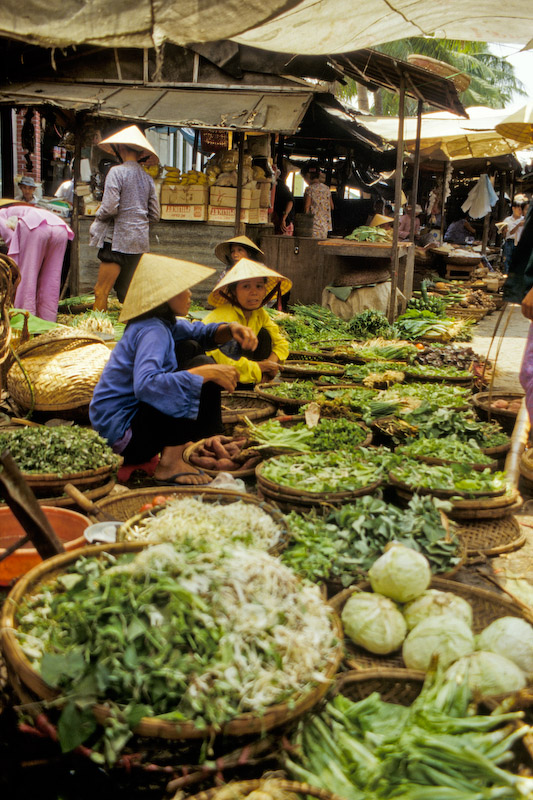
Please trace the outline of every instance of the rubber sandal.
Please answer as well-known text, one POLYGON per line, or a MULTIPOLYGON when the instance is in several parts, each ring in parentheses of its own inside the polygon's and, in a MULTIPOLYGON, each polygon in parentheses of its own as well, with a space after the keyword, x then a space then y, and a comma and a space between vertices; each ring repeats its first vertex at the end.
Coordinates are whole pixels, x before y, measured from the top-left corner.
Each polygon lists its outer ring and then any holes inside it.
POLYGON ((199 484, 183 483, 176 480, 176 479, 181 477, 190 476, 204 475, 206 474, 203 470, 199 470, 194 472, 179 472, 174 474, 170 476, 166 479, 158 479, 154 478, 152 479, 155 485, 164 486, 174 486, 172 485, 181 486, 203 486, 209 484, 199 484))

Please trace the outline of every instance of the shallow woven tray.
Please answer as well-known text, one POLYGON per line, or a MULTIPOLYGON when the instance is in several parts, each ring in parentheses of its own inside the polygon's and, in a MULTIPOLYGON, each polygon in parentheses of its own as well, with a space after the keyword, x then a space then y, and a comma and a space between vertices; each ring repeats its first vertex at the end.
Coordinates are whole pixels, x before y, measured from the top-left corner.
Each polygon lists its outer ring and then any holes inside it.
MULTIPOLYGON (((276 419, 282 427, 291 427, 300 423, 305 423, 305 415, 287 415, 285 416, 278 416, 276 419)), ((366 435, 365 439, 360 442, 356 447, 366 447, 371 444, 373 436, 372 431, 361 421, 354 421, 353 424, 358 426, 366 435)), ((298 450, 291 450, 284 448, 269 447, 261 450, 265 458, 277 455, 290 454, 294 454, 298 450)))
MULTIPOLYGON (((485 500, 503 497, 506 493, 506 489, 498 490, 491 492, 465 492, 453 489, 440 489, 412 486, 396 479, 391 471, 389 474, 389 482, 395 489, 398 493, 402 492, 401 496, 417 494, 430 495, 449 500, 453 497, 460 497, 473 503, 477 506, 485 500)), ((463 501, 460 501, 465 508, 463 501)), ((455 504, 455 501, 451 501, 455 504)))
MULTIPOLYGON (((430 588, 453 593, 469 601, 473 609, 473 634, 479 634, 485 627, 496 619, 505 616, 521 617, 530 623, 533 623, 533 612, 529 613, 513 602, 502 595, 476 587, 454 581, 449 581, 442 578, 432 578, 430 588)), ((401 648, 394 653, 382 656, 370 653, 345 638, 345 646, 346 654, 345 663, 352 669, 362 670, 391 669, 406 669, 401 654, 401 648)), ((356 590, 371 591, 370 583, 363 583, 356 587, 350 587, 332 598, 329 602, 339 615, 348 599, 356 590)), ((410 670, 412 676, 418 675, 423 679, 424 673, 410 670)))
POLYGON ((526 543, 527 539, 515 517, 511 515, 501 519, 469 522, 464 521, 456 527, 456 533, 466 547, 468 556, 482 554, 489 556, 510 552, 520 548, 526 543))
POLYGON ((309 400, 302 400, 291 398, 282 398, 274 395, 268 391, 268 387, 272 385, 271 383, 261 383, 256 385, 254 391, 259 397, 269 401, 271 403, 276 405, 277 407, 293 409, 299 408, 304 405, 310 402, 309 400))
MULTIPOLYGON (((188 464, 195 469, 200 469, 198 465, 193 464, 190 459, 191 455, 203 445, 206 439, 202 439, 187 446, 183 452, 183 460, 188 464)), ((255 473, 255 466, 246 469, 230 470, 223 470, 238 478, 243 478, 253 476, 255 473)), ((212 477, 216 477, 222 470, 215 470, 202 467, 201 470, 206 474, 212 477)))
MULTIPOLYGON (((272 555, 278 555, 287 547, 291 534, 286 518, 276 507, 269 503, 263 501, 252 495, 236 492, 229 490, 212 489, 208 491, 198 491, 199 487, 194 486, 193 491, 170 488, 170 492, 165 491, 165 495, 176 497, 182 496, 189 497, 198 497, 202 502, 228 505, 234 502, 241 501, 255 506, 271 517, 281 530, 280 539, 267 551, 272 555)), ((144 503, 140 503, 134 513, 130 514, 124 521, 124 525, 118 530, 117 539, 122 541, 128 529, 150 516, 155 515, 164 508, 163 504, 140 513, 139 509, 144 503)), ((105 510, 110 514, 109 507, 104 506, 105 510)), ((148 498, 143 498, 145 503, 149 502, 148 498)), ((158 490, 156 494, 162 494, 158 490)))
POLYGON ((344 366, 337 364, 324 362, 323 360, 313 361, 286 361, 281 367, 281 371, 282 375, 301 377, 318 377, 322 375, 333 376, 342 376, 345 370, 344 366), (319 367, 312 368, 316 363, 319 367))
MULTIPOLYGON (((419 455, 413 455, 412 458, 418 461, 420 461, 429 465, 442 465, 447 466, 456 463, 466 463, 464 462, 459 462, 451 460, 441 459, 434 457, 419 455)), ((478 471, 482 471, 488 467, 492 472, 498 468, 498 464, 497 460, 493 460, 490 464, 467 464, 470 468, 478 471)))
POLYGON ((286 497, 302 498, 311 501, 328 502, 350 500, 353 498, 370 493, 376 489, 381 485, 382 480, 380 479, 358 489, 335 492, 313 492, 297 488, 277 484, 263 476, 262 473, 266 463, 273 459, 268 459, 258 465, 255 470, 258 484, 261 488, 265 488, 272 493, 277 493, 286 497))
POLYGON ((406 669, 380 668, 381 669, 350 670, 339 675, 335 687, 335 692, 343 695, 355 702, 364 699, 374 692, 378 692, 383 702, 395 703, 406 706, 410 706, 421 692, 425 680, 420 672, 406 669))
POLYGON ((289 359, 292 361, 317 361, 324 360, 324 353, 319 351, 306 351, 290 350, 289 355, 289 359))
POLYGON ((522 453, 519 466, 520 473, 522 477, 525 481, 528 486, 533 486, 533 448, 531 448, 522 453))
POLYGON ((39 474, 23 473, 24 479, 34 492, 41 494, 48 491, 57 491, 62 492, 66 483, 73 483, 77 488, 90 487, 103 484, 112 474, 116 474, 123 461, 122 457, 119 462, 116 466, 108 465, 91 470, 60 475, 55 473, 45 473, 39 474))
POLYGON ((458 376, 454 377, 432 374, 428 371, 428 374, 413 373, 409 372, 407 368, 404 373, 407 380, 415 382, 421 382, 449 384, 472 385, 475 377, 473 374, 466 376, 458 376))
POLYGON ((524 393, 514 392, 479 392, 472 396, 471 401, 478 417, 484 421, 497 421, 505 432, 511 435, 513 432, 517 416, 517 412, 509 411, 506 409, 498 409, 490 408, 489 399, 493 401, 500 399, 511 400, 524 397, 524 393))
MULTIPOLYGON (((269 785, 272 786, 275 782, 275 788, 282 792, 286 792, 304 796, 306 795, 318 798, 321 800, 344 800, 341 797, 323 789, 317 788, 305 783, 300 783, 288 780, 269 779, 269 785)), ((231 787, 235 798, 240 797, 244 797, 253 791, 261 790, 261 787, 264 785, 265 779, 255 779, 251 780, 231 782, 231 787)), ((189 796, 188 800, 216 800, 216 796, 222 789, 227 798, 227 789, 223 786, 218 786, 189 796)))
MULTIPOLYGON (((19 645, 16 636, 15 616, 16 610, 23 598, 37 590, 42 583, 59 574, 81 556, 92 556, 106 552, 117 554, 140 552, 146 545, 135 543, 119 543, 82 548, 71 553, 64 553, 46 560, 32 569, 18 581, 8 596, 0 615, 0 640, 10 675, 15 675, 14 688, 21 682, 23 693, 28 690, 41 699, 52 700, 58 697, 59 693, 43 681, 39 674, 31 665, 19 645)), ((210 726, 200 729, 191 722, 176 723, 144 716, 133 731, 139 736, 189 740, 208 739, 216 735, 238 736, 262 733, 297 718, 318 703, 329 689, 342 658, 342 645, 340 641, 323 670, 324 680, 313 686, 309 691, 296 695, 288 702, 271 706, 261 717, 248 712, 239 715, 227 723, 217 732, 210 726)), ((109 709, 103 705, 95 705, 92 710, 98 722, 103 725, 110 715, 109 709)), ((338 617, 334 614, 331 621, 338 636, 342 640, 342 629, 338 617)))
MULTIPOLYGON (((112 490, 116 484, 116 480, 114 476, 109 480, 100 486, 83 491, 81 490, 86 499, 94 501, 107 496, 112 490)), ((37 498, 40 505, 45 505, 66 508, 78 508, 76 501, 65 495, 50 497, 39 497, 37 498)))
POLYGON ((221 392, 222 422, 226 435, 232 435, 234 427, 237 423, 241 422, 244 416, 255 422, 272 417, 276 414, 277 405, 260 397, 253 391, 238 391, 231 393, 225 392, 221 392))
POLYGON ((491 309, 475 307, 447 306, 446 311, 447 316, 456 318, 467 319, 471 319, 478 321, 484 318, 491 309))
MULTIPOLYGON (((473 500, 451 500, 452 507, 446 514, 453 520, 492 519, 500 519, 515 513, 523 503, 522 497, 517 489, 510 489, 505 494, 494 497, 484 497, 473 500)), ((399 499, 404 502, 410 500, 415 492, 411 489, 404 489, 397 485, 392 484, 399 499)), ((423 493, 419 489, 417 493, 423 493)))

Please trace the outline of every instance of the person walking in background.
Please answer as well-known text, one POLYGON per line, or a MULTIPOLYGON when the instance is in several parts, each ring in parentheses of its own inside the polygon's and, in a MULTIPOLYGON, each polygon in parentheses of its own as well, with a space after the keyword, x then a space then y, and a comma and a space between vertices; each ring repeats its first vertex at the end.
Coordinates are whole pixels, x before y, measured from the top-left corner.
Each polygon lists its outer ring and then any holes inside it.
POLYGON ((304 194, 304 213, 311 213, 313 216, 313 238, 326 239, 328 235, 328 232, 332 230, 332 217, 331 213, 334 207, 331 192, 328 186, 320 181, 320 170, 317 163, 311 163, 301 172, 308 184, 304 194))
POLYGON ((281 170, 277 170, 277 176, 272 219, 275 235, 281 235, 292 236, 294 233, 294 198, 286 182, 288 171, 285 163, 281 170))
POLYGON ((503 271, 507 273, 511 257, 514 250, 520 239, 525 221, 524 214, 524 207, 527 206, 527 198, 523 195, 516 195, 513 199, 511 206, 511 214, 504 219, 501 225, 501 233, 504 239, 503 246, 503 271))
POLYGON ((94 310, 106 310, 110 291, 114 287, 119 301, 123 302, 135 270, 142 254, 149 250, 149 223, 158 221, 160 216, 159 204, 153 179, 143 168, 140 162, 159 161, 155 151, 138 127, 134 125, 124 129, 102 141, 98 147, 110 153, 114 153, 122 163, 111 168, 107 175, 101 205, 90 228, 91 246, 99 246, 98 257, 101 263, 95 289, 94 310))
POLYGON ((17 288, 15 298, 15 307, 26 310, 39 318, 50 321, 56 321, 61 284, 61 277, 63 262, 68 241, 74 239, 74 233, 65 221, 57 214, 35 207, 10 201, 0 209, 0 234, 8 246, 8 254, 18 265, 20 272, 20 282, 17 288))

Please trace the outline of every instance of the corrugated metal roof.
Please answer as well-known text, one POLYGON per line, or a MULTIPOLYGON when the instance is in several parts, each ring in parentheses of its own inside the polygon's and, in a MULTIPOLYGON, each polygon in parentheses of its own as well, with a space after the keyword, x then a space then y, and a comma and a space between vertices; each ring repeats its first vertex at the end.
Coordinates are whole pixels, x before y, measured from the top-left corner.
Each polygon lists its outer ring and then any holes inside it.
POLYGON ((88 83, 48 82, 32 82, 0 86, 0 104, 46 104, 75 111, 86 111, 99 116, 136 121, 153 124, 172 125, 183 127, 271 132, 290 134, 295 132, 313 97, 314 92, 297 90, 268 92, 259 90, 214 90, 200 88, 182 89, 153 86, 122 86, 109 83, 102 85, 88 83))

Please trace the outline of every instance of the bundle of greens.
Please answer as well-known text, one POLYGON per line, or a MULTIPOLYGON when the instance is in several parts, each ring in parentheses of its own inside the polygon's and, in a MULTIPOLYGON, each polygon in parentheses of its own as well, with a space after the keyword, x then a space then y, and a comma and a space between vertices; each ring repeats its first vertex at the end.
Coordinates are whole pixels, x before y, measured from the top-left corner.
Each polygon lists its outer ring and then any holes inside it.
POLYGON ((313 400, 319 391, 315 383, 309 380, 297 380, 285 382, 283 381, 270 383, 262 387, 262 391, 268 394, 281 399, 291 399, 309 402, 313 400))
POLYGON ((376 691, 358 703, 338 693, 320 714, 312 713, 302 720, 292 742, 292 748, 285 758, 285 767, 294 779, 324 789, 348 800, 486 800, 494 799, 515 800, 533 797, 533 779, 511 773, 499 766, 513 760, 512 746, 532 729, 528 726, 512 724, 523 717, 523 712, 502 713, 499 709, 489 716, 475 715, 467 683, 444 679, 440 671, 428 673, 422 692, 410 707, 385 702, 376 691))
POLYGON ((333 581, 347 586, 365 577, 368 570, 390 542, 395 541, 423 553, 428 558, 433 573, 443 573, 452 569, 460 560, 458 539, 444 526, 441 511, 450 509, 450 503, 428 496, 414 496, 403 510, 374 496, 366 495, 325 516, 312 512, 302 515, 292 512, 286 516, 293 536, 289 545, 282 555, 280 560, 296 572, 314 582, 333 581))
POLYGON ((493 460, 490 456, 485 455, 477 443, 460 441, 452 436, 435 439, 422 438, 396 448, 395 452, 400 455, 404 455, 409 458, 414 458, 421 456, 466 464, 491 465, 493 460))
POLYGON ((408 366, 407 371, 411 375, 419 376, 423 377, 425 376, 440 377, 444 382, 446 379, 463 378, 463 379, 474 378, 471 370, 458 368, 454 366, 443 365, 443 366, 429 365, 418 363, 413 363, 408 366))
POLYGON ((443 317, 427 310, 409 309, 395 321, 395 326, 399 334, 407 339, 414 340, 424 337, 438 337, 444 341, 456 340, 465 341, 472 338, 471 327, 472 323, 468 320, 458 320, 454 318, 443 317))
POLYGON ((359 359, 372 360, 399 361, 411 361, 416 357, 419 351, 416 346, 404 341, 395 341, 388 342, 383 339, 374 339, 366 342, 360 345, 354 343, 352 351, 352 354, 359 359))
POLYGON ((120 462, 120 457, 114 453, 106 441, 91 429, 78 426, 61 425, 57 426, 23 427, 19 430, 0 433, 0 451, 9 450, 22 473, 33 474, 52 473, 59 476, 110 466, 116 468, 120 462))
POLYGON ((90 709, 95 702, 104 701, 112 713, 112 724, 108 724, 103 738, 105 759, 112 764, 143 715, 177 722, 192 721, 200 728, 212 724, 216 729, 244 711, 260 716, 274 703, 283 702, 313 686, 337 648, 330 610, 315 587, 302 584, 292 571, 264 552, 237 546, 192 548, 185 541, 175 548, 170 542, 151 546, 134 555, 86 557, 48 583, 40 585, 39 592, 21 603, 17 613, 17 636, 24 651, 45 682, 60 690, 64 704, 58 726, 61 748, 66 751, 96 735, 96 721, 90 709))
POLYGON ((465 405, 471 393, 469 388, 456 385, 447 385, 427 383, 399 384, 380 392, 377 399, 387 402, 403 402, 408 408, 407 413, 416 409, 431 410, 436 410, 440 408, 457 408, 465 405))
POLYGON ((417 436, 431 438, 453 437, 460 441, 474 443, 484 449, 502 446, 509 441, 509 437, 497 422, 486 422, 478 420, 473 411, 458 411, 448 407, 440 407, 424 415, 418 415, 416 420, 417 436))
POLYGON ((348 321, 348 329, 355 340, 364 341, 378 337, 386 339, 394 338, 395 330, 388 321, 386 316, 383 312, 372 309, 369 309, 357 314, 348 321))
POLYGON ((333 452, 277 456, 266 461, 260 466, 262 476, 276 484, 314 493, 343 492, 354 491, 370 485, 384 478, 393 466, 398 463, 398 457, 386 450, 379 448, 371 449, 362 447, 352 451, 344 450, 333 452))
POLYGON ((308 427, 304 421, 288 427, 275 418, 256 426, 245 416, 245 421, 250 444, 258 451, 272 449, 296 452, 323 451, 342 449, 359 446, 367 436, 367 432, 360 424, 346 420, 321 418, 315 427, 308 427))
POLYGON ((432 490, 456 491, 467 497, 474 497, 480 494, 504 493, 507 488, 505 472, 491 472, 488 468, 481 471, 472 469, 469 465, 456 463, 445 465, 430 465, 411 459, 403 459, 401 465, 392 467, 391 474, 394 479, 411 487, 413 491, 422 488, 432 490))
POLYGON ((386 230, 381 227, 373 226, 360 226, 351 231, 353 232, 345 237, 346 240, 365 241, 383 243, 391 242, 392 237, 391 232, 386 230))
POLYGON ((423 280, 421 284, 419 295, 415 292, 413 297, 409 301, 407 305, 407 310, 427 310, 439 317, 445 317, 447 304, 443 299, 436 296, 428 294, 427 287, 427 281, 423 280))

